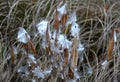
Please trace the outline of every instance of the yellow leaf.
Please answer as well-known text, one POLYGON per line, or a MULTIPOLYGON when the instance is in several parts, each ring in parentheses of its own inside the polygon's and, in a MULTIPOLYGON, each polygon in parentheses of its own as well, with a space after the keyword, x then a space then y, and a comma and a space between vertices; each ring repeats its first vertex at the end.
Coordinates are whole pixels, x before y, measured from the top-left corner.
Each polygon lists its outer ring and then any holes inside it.
POLYGON ((71 24, 68 24, 66 28, 65 27, 65 32, 63 33, 68 34, 71 27, 71 24))

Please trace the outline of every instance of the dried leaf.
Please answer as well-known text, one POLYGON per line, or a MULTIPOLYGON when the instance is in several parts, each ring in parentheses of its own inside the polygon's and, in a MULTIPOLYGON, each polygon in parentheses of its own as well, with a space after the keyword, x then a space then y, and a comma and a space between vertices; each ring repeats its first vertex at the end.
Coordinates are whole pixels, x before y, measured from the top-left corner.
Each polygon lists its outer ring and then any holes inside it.
POLYGON ((111 58, 114 46, 114 39, 113 36, 111 40, 109 40, 107 55, 107 60, 111 60, 109 59, 111 58))
POLYGON ((68 17, 67 14, 63 14, 61 21, 63 27, 65 27, 66 23, 68 17))
POLYGON ((58 15, 58 11, 56 10, 55 16, 54 20, 55 18, 55 27, 58 32, 59 29, 59 22, 58 15))
POLYGON ((72 79, 74 78, 74 73, 69 66, 68 76, 72 79))
POLYGON ((75 68, 77 66, 78 56, 78 49, 77 51, 78 42, 77 38, 74 38, 73 43, 71 54, 70 64, 72 68, 75 68))
POLYGON ((13 46, 11 46, 11 56, 12 64, 14 65, 15 58, 13 46))

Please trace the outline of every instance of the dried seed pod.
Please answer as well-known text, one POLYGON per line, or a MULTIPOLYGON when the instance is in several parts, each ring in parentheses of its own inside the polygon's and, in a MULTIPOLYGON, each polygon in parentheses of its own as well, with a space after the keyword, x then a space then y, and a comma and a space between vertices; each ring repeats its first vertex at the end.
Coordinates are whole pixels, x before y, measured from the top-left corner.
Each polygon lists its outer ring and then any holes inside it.
POLYGON ((11 57, 12 65, 14 65, 15 57, 13 46, 11 46, 11 57))
POLYGON ((68 49, 66 47, 64 50, 64 66, 67 66, 68 64, 68 57, 69 53, 68 55, 68 49))
POLYGON ((74 73, 69 66, 68 76, 72 79, 74 78, 74 73))
POLYGON ((108 48, 107 55, 107 60, 111 60, 109 59, 111 58, 114 46, 114 38, 110 39, 112 40, 109 40, 108 48))
POLYGON ((74 38, 73 43, 71 54, 70 64, 72 68, 75 68, 77 66, 78 56, 78 49, 77 51, 78 42, 77 38, 74 38))
POLYGON ((29 41, 29 43, 31 50, 32 51, 35 56, 36 54, 36 52, 35 47, 32 42, 33 41, 29 41))
POLYGON ((68 17, 67 14, 63 14, 61 21, 63 27, 65 27, 66 23, 68 17))
POLYGON ((55 18, 54 16, 55 24, 55 28, 58 32, 59 28, 59 22, 58 15, 58 11, 56 9, 55 18))

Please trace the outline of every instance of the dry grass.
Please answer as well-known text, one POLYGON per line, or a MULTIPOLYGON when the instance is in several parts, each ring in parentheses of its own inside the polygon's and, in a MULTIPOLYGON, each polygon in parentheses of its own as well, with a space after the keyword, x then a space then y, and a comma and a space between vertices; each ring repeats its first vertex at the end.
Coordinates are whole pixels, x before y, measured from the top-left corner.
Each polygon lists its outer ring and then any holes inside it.
MULTIPOLYGON (((72 11, 77 11, 77 17, 78 19, 77 24, 78 22, 81 28, 80 37, 81 42, 85 47, 85 51, 80 55, 83 55, 83 59, 82 64, 80 58, 78 61, 78 66, 77 66, 81 76, 80 81, 81 82, 119 82, 120 80, 120 74, 119 67, 120 69, 119 49, 120 41, 119 36, 120 38, 119 33, 117 38, 116 47, 113 51, 111 59, 109 60, 109 64, 105 70, 102 69, 101 63, 106 59, 109 40, 111 39, 112 30, 110 29, 120 27, 120 1, 118 0, 68 0, 64 0, 62 4, 65 2, 69 5, 67 7, 69 15, 72 11), (88 68, 92 69, 92 73, 88 73, 88 68)), ((21 74, 17 73, 16 69, 20 66, 26 62, 26 57, 22 53, 23 46, 17 42, 16 37, 17 37, 18 27, 24 27, 30 35, 32 41, 36 48, 36 51, 38 55, 36 57, 37 60, 39 65, 44 65, 44 68, 49 68, 47 67, 49 64, 49 60, 46 59, 50 57, 45 57, 45 51, 40 47, 41 45, 41 41, 39 37, 34 37, 34 33, 33 30, 36 31, 35 27, 38 22, 44 19, 48 20, 52 20, 54 15, 56 6, 60 4, 61 0, 8 0, 1 0, 0 3, 0 82, 29 82, 30 78, 32 78, 32 75, 27 76, 20 78, 21 74), (16 45, 19 50, 18 55, 21 57, 18 57, 17 64, 13 67, 11 63, 12 62, 10 56, 10 46, 12 45, 16 45)), ((55 68, 52 73, 53 74, 45 79, 38 79, 38 81, 42 82, 46 81, 51 82, 55 81, 56 82, 62 82, 62 80, 61 79, 57 77, 59 70, 55 68)))

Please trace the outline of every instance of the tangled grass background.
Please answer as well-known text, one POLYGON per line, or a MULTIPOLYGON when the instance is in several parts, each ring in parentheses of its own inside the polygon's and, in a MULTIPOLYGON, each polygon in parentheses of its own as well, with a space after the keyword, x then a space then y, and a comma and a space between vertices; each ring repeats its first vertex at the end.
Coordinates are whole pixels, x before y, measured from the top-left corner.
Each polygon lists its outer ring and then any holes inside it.
MULTIPOLYGON (((119 50, 119 37, 120 37, 118 32, 116 46, 117 48, 113 49, 112 55, 110 60, 108 62, 109 64, 106 69, 103 70, 101 64, 105 61, 103 60, 107 60, 107 56, 109 40, 111 39, 112 30, 110 29, 115 28, 119 28, 120 22, 120 1, 118 0, 61 0, 10 0, 0 0, 0 81, 3 82, 29 82, 31 76, 29 76, 25 78, 18 78, 22 75, 17 74, 15 70, 20 65, 19 63, 14 67, 16 68, 11 67, 11 59, 8 58, 10 54, 10 46, 12 45, 16 45, 18 49, 22 47, 21 45, 17 45, 17 40, 16 39, 18 31, 18 27, 22 27, 21 26, 25 28, 32 38, 31 39, 34 45, 35 45, 36 51, 39 55, 40 54, 36 59, 41 61, 38 63, 46 63, 44 60, 44 55, 45 51, 41 49, 41 43, 40 45, 41 40, 38 38, 34 38, 34 34, 33 30, 36 31, 35 28, 36 24, 40 21, 44 19, 49 20, 53 19, 56 7, 61 4, 67 3, 67 10, 68 14, 73 13, 71 12, 76 11, 77 15, 77 22, 80 26, 81 31, 80 32, 80 39, 85 48, 85 50, 82 55, 83 55, 83 62, 79 64, 80 60, 78 60, 78 65, 80 73, 81 73, 80 82, 119 82, 120 80, 120 74, 119 67, 120 69, 119 50), (86 65, 90 65, 92 73, 88 74, 89 70, 86 69, 86 65)), ((62 80, 53 75, 49 77, 46 79, 41 79, 37 81, 43 81, 54 82, 52 81, 58 82, 62 82, 62 80)), ((21 61, 25 61, 24 59, 21 61)))

